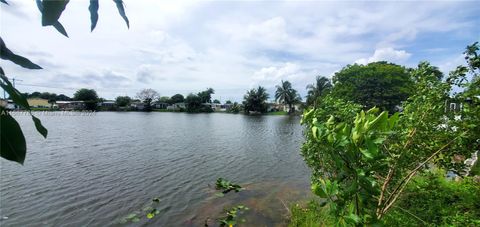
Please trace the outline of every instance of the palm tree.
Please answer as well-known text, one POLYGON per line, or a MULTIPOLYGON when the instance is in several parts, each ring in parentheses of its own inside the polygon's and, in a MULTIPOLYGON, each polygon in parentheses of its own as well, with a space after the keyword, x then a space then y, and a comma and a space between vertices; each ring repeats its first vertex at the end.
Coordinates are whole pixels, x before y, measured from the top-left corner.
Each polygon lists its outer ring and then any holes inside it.
POLYGON ((316 79, 316 83, 307 85, 307 105, 309 106, 313 104, 314 107, 316 107, 318 98, 327 92, 332 88, 332 85, 329 79, 325 77, 321 76, 317 76, 316 79))
POLYGON ((301 97, 299 96, 297 90, 293 89, 291 83, 288 81, 284 81, 282 80, 280 85, 277 85, 276 88, 275 97, 276 101, 277 101, 284 104, 284 105, 288 105, 289 109, 289 113, 293 113, 294 111, 293 105, 297 104, 301 101, 301 97))
POLYGON ((256 89, 252 89, 246 92, 248 93, 244 96, 244 109, 245 113, 249 113, 250 111, 263 113, 267 111, 267 106, 266 102, 269 96, 265 88, 264 88, 260 86, 256 89))

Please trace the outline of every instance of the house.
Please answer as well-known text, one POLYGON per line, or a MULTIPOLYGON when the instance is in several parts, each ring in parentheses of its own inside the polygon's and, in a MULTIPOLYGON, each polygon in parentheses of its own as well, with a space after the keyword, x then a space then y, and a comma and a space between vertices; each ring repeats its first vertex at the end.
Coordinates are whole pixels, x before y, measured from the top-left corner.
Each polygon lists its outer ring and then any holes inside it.
POLYGON ((133 102, 135 103, 131 103, 130 105, 133 109, 140 110, 144 110, 145 108, 145 104, 142 102, 133 102))
POLYGON ((480 98, 479 96, 476 96, 472 97, 468 97, 464 100, 461 100, 453 98, 449 98, 445 100, 445 104, 444 109, 445 107, 445 113, 450 112, 462 112, 465 104, 468 105, 468 104, 475 105, 479 105, 480 98))
POLYGON ((176 111, 180 111, 186 109, 186 105, 183 101, 182 103, 176 103, 169 106, 168 105, 166 109, 169 110, 176 111))
POLYGON ((153 104, 153 108, 158 109, 168 109, 166 108, 170 105, 168 103, 160 102, 156 102, 154 103, 153 104))
POLYGON ((27 99, 27 101, 30 107, 37 108, 49 108, 53 105, 49 103, 47 99, 35 98, 29 98, 31 99, 27 99))
POLYGON ((283 111, 285 108, 286 107, 282 104, 274 102, 269 102, 271 103, 267 103, 267 112, 272 112, 283 111))
POLYGON ((221 111, 222 108, 220 107, 223 106, 219 103, 212 103, 210 104, 209 102, 209 104, 213 111, 221 111))
POLYGON ((60 110, 82 110, 85 108, 85 104, 84 101, 56 101, 56 107, 57 105, 60 110))
POLYGON ((101 102, 100 102, 96 104, 100 107, 111 108, 115 107, 116 104, 115 101, 108 100, 101 102))
POLYGON ((212 104, 211 105, 211 106, 213 110, 213 111, 218 112, 225 112, 230 110, 233 105, 234 104, 220 104, 214 103, 212 104))
POLYGON ((0 99, 0 106, 1 106, 6 109, 8 110, 12 110, 16 109, 17 106, 15 104, 12 100, 2 99, 0 99))

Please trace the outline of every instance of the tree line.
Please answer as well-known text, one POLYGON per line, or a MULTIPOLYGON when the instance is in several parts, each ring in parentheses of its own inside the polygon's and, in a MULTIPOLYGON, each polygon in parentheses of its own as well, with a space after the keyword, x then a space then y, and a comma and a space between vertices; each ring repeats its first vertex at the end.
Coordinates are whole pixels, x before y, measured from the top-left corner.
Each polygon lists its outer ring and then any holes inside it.
MULTIPOLYGON (((304 101, 290 81, 281 81, 276 87, 274 98, 276 102, 285 106, 288 113, 293 114, 310 106, 317 107, 322 98, 328 96, 334 98, 339 98, 359 104, 365 109, 375 107, 392 112, 398 109, 413 91, 413 85, 416 80, 410 76, 413 69, 382 61, 363 65, 355 64, 346 66, 334 74, 332 79, 322 76, 316 76, 315 82, 306 86, 307 94, 304 101)), ((151 111, 155 102, 171 105, 185 103, 179 110, 192 113, 207 112, 213 112, 209 104, 220 104, 219 100, 212 100, 212 95, 216 93, 212 87, 197 93, 190 93, 186 97, 181 94, 176 94, 172 96, 161 96, 156 90, 149 88, 138 92, 135 97, 125 96, 118 96, 115 100, 116 107, 127 108, 133 103, 144 103, 143 111, 151 111)), ((247 114, 262 114, 269 111, 269 105, 268 100, 270 96, 265 87, 259 86, 246 91, 242 103, 228 101, 224 103, 232 106, 232 112, 238 113, 242 111, 247 114)), ((75 92, 72 98, 65 95, 46 92, 37 92, 23 94, 28 98, 41 98, 46 99, 50 102, 76 100, 85 102, 87 109, 93 110, 97 108, 97 103, 106 100, 99 97, 94 89, 82 88, 75 92)), ((431 67, 431 71, 439 81, 443 78, 443 73, 436 67, 431 67)))

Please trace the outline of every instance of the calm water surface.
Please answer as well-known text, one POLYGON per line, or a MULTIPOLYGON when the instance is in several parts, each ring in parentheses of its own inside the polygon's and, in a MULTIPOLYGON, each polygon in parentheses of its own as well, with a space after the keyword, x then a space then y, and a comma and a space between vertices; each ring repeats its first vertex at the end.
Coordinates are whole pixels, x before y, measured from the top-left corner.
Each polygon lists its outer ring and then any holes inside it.
POLYGON ((0 226, 7 226, 186 226, 203 226, 207 217, 212 225, 214 219, 222 215, 223 208, 238 204, 244 204, 251 208, 245 215, 247 222, 243 226, 284 226, 288 212, 285 206, 308 197, 310 173, 298 152, 303 139, 298 117, 278 116, 251 117, 242 115, 216 114, 150 113, 118 113, 102 112, 92 116, 40 116, 49 133, 48 139, 44 139, 35 131, 30 118, 18 117, 27 138, 28 152, 24 166, 0 159, 0 226), (231 193, 222 198, 215 196, 214 183, 217 177, 227 178, 246 186, 246 190, 238 193, 231 193), (155 206, 160 212, 153 220, 146 219, 143 209, 155 206), (122 224, 122 219, 135 212, 142 218, 139 222, 122 224), (151 203, 154 197, 160 198, 160 203, 151 203))

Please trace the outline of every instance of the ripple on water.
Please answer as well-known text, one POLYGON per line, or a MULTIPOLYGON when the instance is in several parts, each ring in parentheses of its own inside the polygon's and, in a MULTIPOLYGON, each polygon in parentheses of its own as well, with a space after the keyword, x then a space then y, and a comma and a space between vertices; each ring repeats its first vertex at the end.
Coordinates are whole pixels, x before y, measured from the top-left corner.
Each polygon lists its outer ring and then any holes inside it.
POLYGON ((252 210, 247 216, 247 220, 256 226, 266 223, 280 225, 284 207, 275 198, 284 198, 286 203, 308 195, 309 172, 298 153, 302 138, 302 130, 297 118, 281 117, 251 117, 240 115, 218 114, 203 114, 193 115, 177 113, 109 113, 103 112, 91 117, 40 117, 49 130, 49 135, 46 140, 37 134, 28 117, 17 117, 26 135, 29 150, 24 167, 0 159, 0 217, 9 217, 0 221, 0 226, 99 226, 118 225, 118 220, 133 212, 141 210, 155 197, 161 198, 158 208, 161 212, 154 220, 142 221, 136 224, 154 226, 203 225, 204 217, 221 212, 224 206, 240 203, 251 206, 252 210), (219 176, 249 185, 248 190, 221 198, 215 197, 209 188, 219 176))

